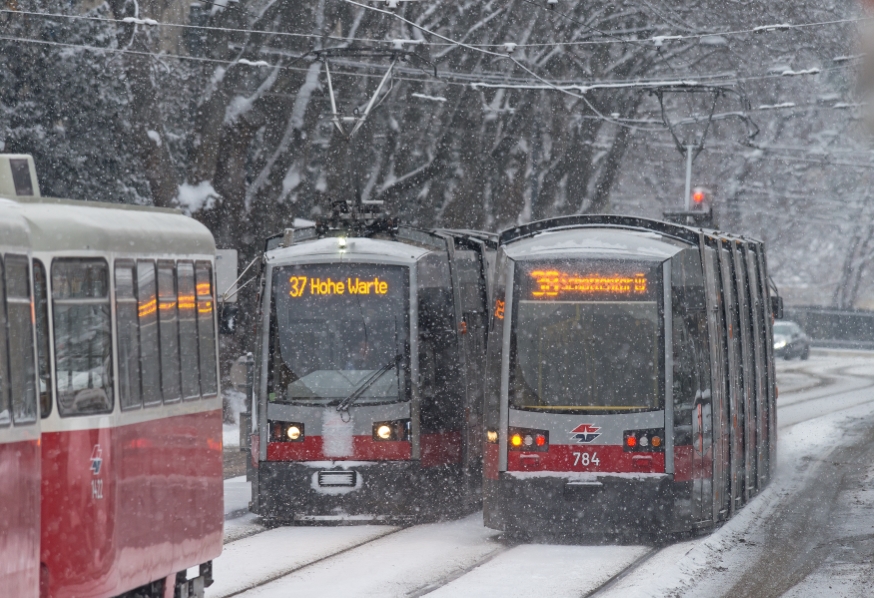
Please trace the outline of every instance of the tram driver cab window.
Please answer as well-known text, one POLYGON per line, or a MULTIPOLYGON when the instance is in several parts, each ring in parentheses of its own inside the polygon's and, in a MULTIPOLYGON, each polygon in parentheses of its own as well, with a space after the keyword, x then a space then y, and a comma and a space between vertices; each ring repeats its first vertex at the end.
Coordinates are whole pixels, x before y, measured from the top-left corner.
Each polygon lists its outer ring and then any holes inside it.
POLYGON ((102 259, 65 259, 55 259, 52 265, 52 291, 57 394, 59 411, 62 416, 71 416, 110 412, 113 404, 111 319, 110 313, 108 264, 102 259))

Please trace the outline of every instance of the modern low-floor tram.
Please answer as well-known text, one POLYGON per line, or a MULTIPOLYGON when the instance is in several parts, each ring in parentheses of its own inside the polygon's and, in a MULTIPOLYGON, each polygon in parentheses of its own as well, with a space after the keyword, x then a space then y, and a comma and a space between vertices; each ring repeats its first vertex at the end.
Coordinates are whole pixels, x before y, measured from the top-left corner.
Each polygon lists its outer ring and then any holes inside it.
POLYGON ((533 223, 503 232, 497 258, 487 363, 484 510, 485 525, 510 532, 602 533, 615 531, 684 532, 708 529, 726 519, 761 490, 772 476, 776 445, 776 394, 771 337, 772 318, 780 303, 770 289, 763 243, 713 231, 636 218, 612 216, 576 216, 533 223))
POLYGON ((289 231, 264 253, 260 323, 251 447, 252 510, 266 518, 286 522, 415 519, 478 503, 481 489, 482 385, 489 299, 489 273, 497 238, 473 231, 417 230, 380 222, 362 228, 308 228, 289 231))

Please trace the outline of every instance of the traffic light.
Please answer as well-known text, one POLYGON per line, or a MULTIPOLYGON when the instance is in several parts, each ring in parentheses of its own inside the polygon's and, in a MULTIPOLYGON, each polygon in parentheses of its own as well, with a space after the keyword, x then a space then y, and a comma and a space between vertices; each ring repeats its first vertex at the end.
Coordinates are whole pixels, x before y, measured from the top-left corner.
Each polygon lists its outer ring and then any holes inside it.
POLYGON ((712 208, 713 201, 712 192, 707 187, 695 187, 690 190, 688 201, 688 209, 668 209, 663 212, 665 220, 679 224, 699 226, 710 228, 715 227, 714 216, 712 208))
POLYGON ((711 208, 711 194, 708 189, 701 187, 697 187, 692 190, 691 195, 690 207, 692 211, 701 212, 709 212, 711 208))

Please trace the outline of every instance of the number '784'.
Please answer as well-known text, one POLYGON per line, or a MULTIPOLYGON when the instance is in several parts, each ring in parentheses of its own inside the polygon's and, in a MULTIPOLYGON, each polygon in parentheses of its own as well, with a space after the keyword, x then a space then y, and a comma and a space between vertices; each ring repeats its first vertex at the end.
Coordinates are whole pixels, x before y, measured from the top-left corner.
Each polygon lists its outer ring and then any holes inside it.
POLYGON ((574 460, 574 466, 579 466, 600 465, 600 460, 598 459, 597 452, 590 453, 586 452, 573 452, 574 460))

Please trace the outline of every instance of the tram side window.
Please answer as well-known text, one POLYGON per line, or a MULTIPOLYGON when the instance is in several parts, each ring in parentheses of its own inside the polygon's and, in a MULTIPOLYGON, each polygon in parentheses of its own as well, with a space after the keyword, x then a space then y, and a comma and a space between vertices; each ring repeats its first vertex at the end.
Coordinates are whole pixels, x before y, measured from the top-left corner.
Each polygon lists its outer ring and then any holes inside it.
POLYGON ((189 262, 179 262, 177 266, 179 339, 181 362, 182 394, 184 399, 196 399, 200 396, 199 381, 199 359, 197 329, 194 265, 189 262))
POLYGON ((163 398, 165 403, 176 401, 181 398, 181 388, 179 346, 179 333, 177 325, 177 299, 175 275, 175 265, 171 262, 160 261, 158 265, 158 308, 161 360, 161 371, 163 398))
POLYGON ((6 255, 6 280, 10 378, 9 377, 13 418, 16 424, 35 421, 37 417, 37 406, 35 382, 36 376, 34 360, 33 321, 31 315, 31 308, 28 259, 23 255, 6 255))
POLYGON ((6 316, 5 285, 4 267, 2 259, 0 259, 0 426, 5 426, 11 423, 11 414, 9 400, 9 384, 8 367, 9 365, 8 356, 6 316))
POLYGON ((140 374, 140 351, 138 310, 135 288, 135 268, 133 262, 115 262, 115 293, 117 326, 119 389, 121 409, 128 409, 142 407, 142 400, 140 374))
POLYGON ((111 411, 113 405, 111 320, 108 287, 108 266, 104 259, 65 259, 54 260, 52 269, 53 313, 58 406, 62 416, 84 415, 111 411))
POLYGON ((50 367, 48 297, 47 275, 44 265, 38 259, 33 262, 37 342, 40 409, 41 416, 45 418, 51 413, 52 405, 52 393, 53 385, 50 367))
POLYGON ((454 383, 458 380, 456 332, 452 289, 447 255, 432 253, 419 260, 417 268, 418 321, 419 343, 419 385, 422 404, 422 425, 425 430, 444 430, 457 428, 461 421, 460 384, 454 383))
POLYGON ((672 287, 673 391, 675 438, 675 446, 692 444, 692 413, 697 402, 708 404, 711 399, 710 365, 704 279, 700 256, 697 249, 686 249, 672 259, 672 287))
POLYGON ((214 303, 212 279, 212 266, 207 262, 197 262, 195 269, 197 305, 197 315, 201 392, 203 396, 211 396, 217 394, 216 347, 214 312, 214 303))
POLYGON ((140 358, 142 382, 142 397, 145 405, 155 405, 161 403, 161 371, 157 313, 158 309, 156 283, 156 271, 154 262, 146 260, 137 261, 137 296, 140 348, 140 358))

